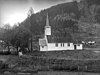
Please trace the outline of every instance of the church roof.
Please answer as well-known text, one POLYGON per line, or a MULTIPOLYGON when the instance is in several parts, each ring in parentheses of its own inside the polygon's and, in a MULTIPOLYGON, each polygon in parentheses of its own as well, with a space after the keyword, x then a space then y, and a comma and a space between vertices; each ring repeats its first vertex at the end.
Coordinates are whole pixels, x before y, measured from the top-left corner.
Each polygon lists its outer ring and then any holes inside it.
POLYGON ((63 36, 58 37, 54 37, 51 35, 52 36, 47 36, 48 43, 67 43, 80 44, 82 42, 80 41, 75 41, 74 39, 74 41, 69 37, 61 37, 63 36))
POLYGON ((43 38, 41 39, 39 39, 39 45, 42 46, 47 46, 46 40, 43 38))
POLYGON ((70 38, 62 37, 54 37, 51 35, 52 36, 47 36, 48 43, 71 43, 72 42, 70 38))

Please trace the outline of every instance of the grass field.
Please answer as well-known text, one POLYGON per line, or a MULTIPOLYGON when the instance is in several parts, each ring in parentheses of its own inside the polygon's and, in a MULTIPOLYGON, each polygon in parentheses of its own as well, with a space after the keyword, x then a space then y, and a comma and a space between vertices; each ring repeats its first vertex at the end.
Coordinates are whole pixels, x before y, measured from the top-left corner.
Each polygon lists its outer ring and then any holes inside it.
POLYGON ((38 56, 43 57, 56 58, 65 58, 78 59, 100 59, 100 52, 96 52, 95 50, 81 50, 77 51, 77 50, 72 51, 68 50, 70 51, 50 51, 40 52, 36 52, 30 53, 27 55, 38 56))
MULTIPOLYGON (((3 61, 5 65, 6 63, 8 66, 7 71, 13 72, 13 71, 18 73, 19 72, 32 72, 33 70, 36 71, 34 70, 39 71, 44 71, 40 73, 46 73, 48 73, 44 75, 51 75, 49 74, 50 73, 45 71, 50 71, 52 70, 53 72, 54 70, 53 75, 60 75, 60 74, 63 75, 61 71, 71 71, 70 75, 74 75, 72 71, 74 71, 75 73, 75 75, 77 75, 76 71, 77 72, 78 71, 84 72, 82 71, 87 72, 99 72, 100 74, 100 53, 92 52, 94 51, 58 51, 60 52, 54 51, 56 52, 36 52, 25 54, 25 55, 20 57, 15 55, 0 55, 0 61, 3 61), (57 71, 59 72, 54 72, 57 71), (57 73, 59 74, 55 74, 56 73, 57 73), (87 69, 86 67, 87 65, 87 69)), ((98 75, 98 73, 93 73, 90 75, 98 75)), ((70 72, 62 72, 66 75, 70 72)), ((84 75, 88 75, 91 73, 87 73, 84 75)), ((35 75, 41 75, 38 71, 38 74, 35 75)), ((41 74, 43 75, 45 74, 41 74)), ((81 75, 80 73, 79 75, 81 75)))
POLYGON ((26 73, 20 73, 14 74, 16 73, 10 73, 0 74, 1 75, 100 75, 100 73, 89 73, 83 72, 85 73, 81 72, 69 72, 57 71, 42 71, 41 73, 41 71, 37 73, 31 73, 33 74, 28 73, 24 74, 26 73))

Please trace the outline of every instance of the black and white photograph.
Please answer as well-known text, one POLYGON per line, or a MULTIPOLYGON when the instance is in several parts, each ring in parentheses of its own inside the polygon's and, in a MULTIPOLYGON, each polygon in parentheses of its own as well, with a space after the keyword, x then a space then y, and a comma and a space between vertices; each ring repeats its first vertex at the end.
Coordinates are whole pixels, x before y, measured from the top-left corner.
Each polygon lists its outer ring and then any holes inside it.
POLYGON ((100 75, 100 0, 0 0, 0 75, 100 75))

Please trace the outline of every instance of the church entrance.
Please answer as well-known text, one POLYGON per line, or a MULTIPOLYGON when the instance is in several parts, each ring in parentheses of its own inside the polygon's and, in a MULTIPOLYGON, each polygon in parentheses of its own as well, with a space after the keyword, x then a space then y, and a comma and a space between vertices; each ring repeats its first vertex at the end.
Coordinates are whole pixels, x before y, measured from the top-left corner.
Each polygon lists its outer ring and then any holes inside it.
POLYGON ((77 48, 77 46, 75 44, 74 47, 75 51, 77 48))

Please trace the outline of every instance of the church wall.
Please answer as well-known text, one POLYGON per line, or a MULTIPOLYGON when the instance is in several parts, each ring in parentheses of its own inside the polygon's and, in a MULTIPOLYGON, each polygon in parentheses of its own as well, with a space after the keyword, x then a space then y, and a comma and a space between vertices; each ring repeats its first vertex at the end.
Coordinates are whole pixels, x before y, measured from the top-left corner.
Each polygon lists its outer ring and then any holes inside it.
POLYGON ((74 46, 73 43, 69 43, 68 42, 67 47, 68 50, 74 50, 74 46), (68 44, 69 44, 71 45, 68 46, 68 44))
MULTIPOLYGON (((48 45, 46 46, 40 46, 40 51, 55 51, 68 50, 75 50, 74 45, 73 43, 48 43, 48 45)), ((75 44, 76 46, 76 50, 82 50, 83 49, 83 45, 81 44, 75 44)))
POLYGON ((67 50, 74 50, 74 46, 73 43, 69 43, 69 47, 68 44, 68 43, 48 43, 48 51, 54 51, 67 50))

